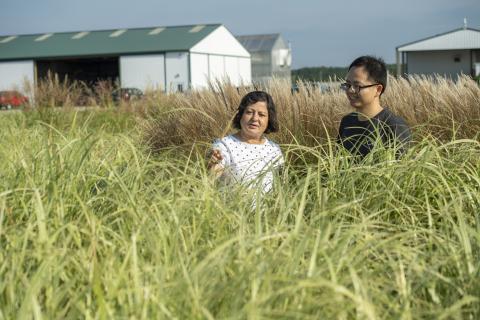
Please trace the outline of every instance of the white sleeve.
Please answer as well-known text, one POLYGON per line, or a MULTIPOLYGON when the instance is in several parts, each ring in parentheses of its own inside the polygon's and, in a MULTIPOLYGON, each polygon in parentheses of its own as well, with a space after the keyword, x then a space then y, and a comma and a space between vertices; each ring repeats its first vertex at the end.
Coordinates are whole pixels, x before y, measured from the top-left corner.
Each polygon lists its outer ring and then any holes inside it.
POLYGON ((268 153, 264 155, 269 158, 271 162, 272 167, 277 168, 275 167, 280 167, 284 165, 284 158, 282 152, 280 148, 277 143, 271 142, 270 143, 270 147, 267 151, 268 153))
POLYGON ((213 142, 212 149, 216 149, 219 150, 223 158, 220 162, 220 164, 224 167, 226 167, 230 165, 231 164, 231 160, 230 153, 227 147, 224 142, 219 139, 217 139, 213 142))

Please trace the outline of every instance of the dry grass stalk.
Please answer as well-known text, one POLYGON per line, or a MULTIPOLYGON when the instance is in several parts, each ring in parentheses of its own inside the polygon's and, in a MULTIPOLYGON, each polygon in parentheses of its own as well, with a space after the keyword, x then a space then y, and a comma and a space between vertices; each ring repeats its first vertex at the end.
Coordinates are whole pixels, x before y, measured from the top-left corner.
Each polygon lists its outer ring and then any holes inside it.
MULTIPOLYGON (((215 81, 210 83, 208 89, 191 91, 184 93, 166 94, 159 90, 147 90, 143 99, 119 103, 120 110, 136 113, 147 121, 142 122, 145 139, 154 150, 173 145, 190 145, 196 142, 209 142, 216 137, 224 136, 232 131, 230 124, 242 96, 250 91, 258 89, 266 90, 272 95, 277 106, 281 131, 271 136, 280 143, 289 143, 296 142, 306 145, 316 145, 320 142, 336 137, 338 125, 342 116, 351 111, 344 93, 339 90, 337 83, 331 82, 327 84, 328 90, 323 90, 309 82, 297 82, 298 91, 292 92, 289 82, 275 79, 263 87, 253 86, 236 87, 227 81, 215 81)), ((480 86, 468 76, 460 76, 456 82, 439 76, 411 76, 407 78, 398 78, 390 77, 388 87, 382 99, 382 104, 388 106, 403 117, 413 128, 418 140, 425 136, 432 136, 441 140, 448 140, 452 138, 475 138, 480 130, 480 86)), ((49 73, 46 79, 38 83, 36 87, 27 86, 34 94, 36 107, 71 107, 81 105, 88 106, 109 107, 113 106, 112 93, 119 85, 111 82, 100 82, 92 89, 83 83, 66 79, 61 81, 58 76, 49 73)))
MULTIPOLYGON (((200 141, 207 142, 231 132, 230 126, 231 120, 242 96, 250 90, 264 89, 272 95, 277 106, 281 128, 279 133, 272 135, 273 139, 281 143, 290 143, 294 141, 307 145, 316 145, 320 142, 336 137, 338 125, 342 116, 351 111, 344 93, 339 90, 336 83, 330 83, 331 90, 321 90, 310 83, 298 82, 298 92, 292 92, 288 83, 275 79, 264 88, 243 87, 237 88, 228 83, 215 82, 210 84, 210 90, 195 91, 184 94, 163 95, 160 99, 149 102, 155 107, 150 110, 149 120, 144 123, 145 139, 154 150, 173 145, 188 145, 200 141)), ((430 135, 442 140, 447 140, 453 138, 474 138, 480 130, 480 87, 467 76, 461 76, 456 82, 440 77, 411 76, 407 78, 398 78, 390 77, 387 90, 382 98, 382 104, 386 105, 405 118, 414 131, 418 139, 426 135, 430 135)))

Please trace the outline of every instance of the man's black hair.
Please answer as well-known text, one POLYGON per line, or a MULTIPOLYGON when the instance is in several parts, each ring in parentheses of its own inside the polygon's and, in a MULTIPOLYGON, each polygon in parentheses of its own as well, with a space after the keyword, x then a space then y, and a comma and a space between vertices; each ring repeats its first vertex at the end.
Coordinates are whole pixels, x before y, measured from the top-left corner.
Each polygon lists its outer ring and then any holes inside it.
POLYGON ((240 121, 247 107, 260 101, 265 102, 267 106, 268 116, 268 124, 266 129, 264 133, 267 134, 273 132, 277 132, 279 128, 277 119, 276 108, 272 97, 267 93, 263 91, 252 91, 245 95, 242 99, 239 106, 236 114, 233 120, 233 127, 237 129, 241 129, 240 121))
POLYGON ((349 70, 354 67, 361 67, 363 66, 368 73, 369 79, 377 83, 382 85, 382 91, 380 95, 385 91, 387 84, 387 69, 385 63, 382 58, 377 58, 373 56, 361 56, 354 60, 350 65, 348 69, 349 70))

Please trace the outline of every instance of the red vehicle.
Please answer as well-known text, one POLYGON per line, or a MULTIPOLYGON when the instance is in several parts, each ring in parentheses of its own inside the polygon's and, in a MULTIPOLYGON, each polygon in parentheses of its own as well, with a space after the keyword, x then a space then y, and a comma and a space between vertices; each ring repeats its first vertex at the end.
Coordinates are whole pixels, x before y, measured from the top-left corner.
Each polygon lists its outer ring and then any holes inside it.
POLYGON ((114 91, 113 90, 112 97, 113 101, 118 102, 119 102, 121 98, 123 101, 128 101, 142 98, 143 97, 143 93, 140 89, 136 88, 121 88, 114 91))
POLYGON ((24 106, 27 102, 28 104, 28 98, 19 92, 15 91, 11 90, 13 91, 0 91, 0 109, 7 109, 18 108, 24 106))

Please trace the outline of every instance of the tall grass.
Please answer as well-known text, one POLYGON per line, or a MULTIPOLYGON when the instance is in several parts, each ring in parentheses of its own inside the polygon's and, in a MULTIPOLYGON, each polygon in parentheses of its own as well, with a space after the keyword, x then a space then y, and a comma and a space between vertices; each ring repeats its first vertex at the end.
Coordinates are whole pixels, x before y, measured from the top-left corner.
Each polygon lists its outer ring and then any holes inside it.
MULTIPOLYGON (((418 140, 427 135, 431 135, 445 142, 453 138, 473 138, 480 130, 480 88, 477 83, 467 76, 462 76, 456 82, 440 77, 428 77, 413 76, 399 79, 390 77, 387 89, 381 102, 406 119, 410 126, 414 127, 418 140)), ((209 141, 230 131, 229 125, 242 96, 254 88, 250 87, 236 88, 228 84, 214 83, 211 90, 170 96, 167 104, 158 100, 159 108, 151 108, 151 121, 146 123, 145 138, 154 149, 181 144, 190 145, 196 141, 209 141)), ((330 92, 323 92, 309 83, 298 82, 298 92, 291 93, 290 84, 277 79, 264 88, 272 95, 277 106, 281 131, 272 138, 281 143, 290 143, 297 142, 305 145, 314 146, 336 136, 341 117, 351 111, 345 95, 334 83, 330 92)), ((150 104, 155 107, 155 102, 150 104)))
POLYGON ((27 109, 44 109, 60 107, 64 109, 79 107, 89 107, 110 108, 119 105, 122 107, 134 107, 137 105, 136 101, 127 102, 123 101, 117 102, 113 101, 112 93, 119 88, 119 83, 113 82, 109 80, 98 81, 93 84, 88 84, 82 81, 72 80, 67 77, 62 78, 57 74, 48 72, 46 77, 39 80, 36 84, 26 81, 23 85, 23 91, 31 98, 27 109))
MULTIPOLYGON (((277 179, 275 192, 266 196, 253 211, 251 205, 254 194, 242 189, 219 192, 207 172, 199 144, 191 143, 222 134, 241 92, 229 87, 215 93, 210 92, 155 98, 159 103, 168 99, 184 107, 174 114, 167 104, 154 111, 156 128, 169 136, 160 153, 151 154, 150 148, 139 143, 144 137, 143 128, 118 118, 132 113, 53 112, 40 116, 35 112, 1 114, 0 178, 0 319, 113 318, 164 319, 249 319, 272 318, 301 319, 381 319, 385 318, 476 319, 480 316, 480 144, 478 139, 458 139, 443 143, 430 137, 420 140, 404 159, 397 161, 388 153, 378 155, 384 160, 353 165, 345 155, 334 154, 333 142, 312 143, 335 131, 335 122, 345 110, 340 93, 320 94, 305 87, 295 96, 278 85, 271 89, 281 111, 283 130, 277 137, 289 161, 277 179), (172 142, 190 144, 186 152, 174 147, 164 148, 172 142)), ((470 121, 470 127, 449 126, 445 131, 465 136, 476 124, 470 121)), ((479 89, 466 86, 475 100, 479 89)), ((421 130, 435 132, 430 123, 421 130)), ((454 92, 441 95, 444 102, 454 92)), ((477 111, 464 108, 471 116, 477 111)))
MULTIPOLYGON (((116 105, 112 100, 112 93, 119 85, 108 81, 97 83, 95 87, 90 87, 81 82, 65 79, 61 81, 57 75, 48 74, 47 78, 39 82, 36 87, 26 83, 24 88, 34 96, 32 107, 39 108, 87 106, 105 108, 118 107, 148 120, 143 123, 145 141, 154 151, 169 146, 185 145, 189 146, 198 141, 210 141, 231 131, 230 123, 241 98, 250 90, 263 89, 272 94, 276 103, 282 128, 273 138, 281 143, 297 143, 312 146, 336 136, 339 123, 342 116, 351 111, 344 93, 340 91, 337 84, 331 82, 329 91, 322 90, 308 82, 297 82, 298 91, 292 92, 290 85, 287 81, 275 80, 263 87, 235 87, 231 83, 218 81, 210 83, 208 90, 194 91, 176 94, 166 94, 158 90, 148 90, 142 100, 122 101, 116 105)), ((410 76, 406 78, 389 77, 387 89, 382 98, 382 104, 389 107, 395 112, 404 117, 417 134, 419 140, 425 136, 431 136, 442 141, 475 137, 480 130, 480 86, 468 76, 460 76, 457 81, 437 76, 410 76)))

